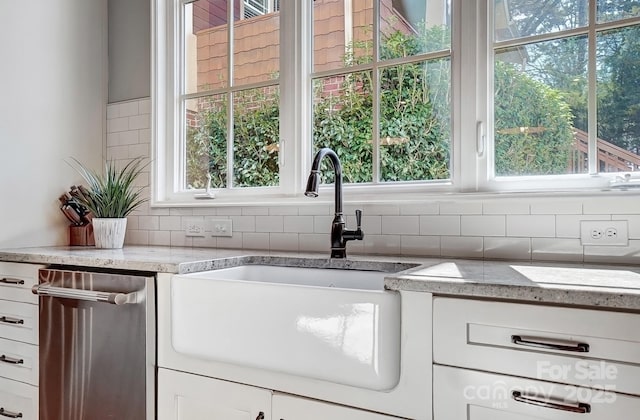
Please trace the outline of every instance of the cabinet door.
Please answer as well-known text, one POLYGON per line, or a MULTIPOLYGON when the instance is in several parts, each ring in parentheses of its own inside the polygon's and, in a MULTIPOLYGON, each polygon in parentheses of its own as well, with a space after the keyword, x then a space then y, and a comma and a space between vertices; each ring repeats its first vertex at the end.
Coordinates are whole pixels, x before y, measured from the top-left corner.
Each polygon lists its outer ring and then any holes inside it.
POLYGON ((580 419, 599 420, 624 419, 637 418, 637 414, 640 410, 640 398, 619 394, 613 392, 534 380, 450 367, 434 365, 434 420, 576 420, 580 419))
POLYGON ((303 398, 280 394, 274 394, 272 402, 272 416, 274 420, 325 420, 329 419, 344 420, 390 420, 399 418, 366 411, 303 398))
POLYGON ((263 389, 171 370, 159 368, 158 373, 158 420, 270 420, 271 391, 263 389))

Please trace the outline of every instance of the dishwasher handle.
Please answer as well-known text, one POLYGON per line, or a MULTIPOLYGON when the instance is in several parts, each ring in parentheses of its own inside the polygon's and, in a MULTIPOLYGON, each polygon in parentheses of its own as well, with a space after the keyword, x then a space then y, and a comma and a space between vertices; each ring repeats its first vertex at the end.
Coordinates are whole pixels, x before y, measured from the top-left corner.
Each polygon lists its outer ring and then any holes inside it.
POLYGON ((55 286, 51 282, 46 282, 33 286, 32 293, 44 297, 48 296, 53 297, 75 299, 79 300, 97 302, 101 302, 119 305, 134 303, 139 303, 139 296, 138 292, 126 293, 95 291, 55 286))

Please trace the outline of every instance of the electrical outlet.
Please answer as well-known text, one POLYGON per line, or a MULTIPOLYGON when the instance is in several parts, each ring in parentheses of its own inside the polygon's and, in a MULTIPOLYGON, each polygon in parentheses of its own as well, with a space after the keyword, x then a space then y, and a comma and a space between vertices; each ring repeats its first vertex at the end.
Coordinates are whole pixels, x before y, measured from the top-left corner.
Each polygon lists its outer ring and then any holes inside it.
POLYGON ((231 237, 232 235, 232 219, 210 219, 209 222, 212 228, 212 236, 231 237))
POLYGON ((206 225, 205 221, 202 219, 197 219, 186 219, 185 224, 185 236, 192 237, 205 237, 206 225))
POLYGON ((595 221, 588 221, 584 220, 580 222, 581 230, 581 245, 588 245, 615 246, 628 246, 628 228, 627 221, 623 220, 595 221))

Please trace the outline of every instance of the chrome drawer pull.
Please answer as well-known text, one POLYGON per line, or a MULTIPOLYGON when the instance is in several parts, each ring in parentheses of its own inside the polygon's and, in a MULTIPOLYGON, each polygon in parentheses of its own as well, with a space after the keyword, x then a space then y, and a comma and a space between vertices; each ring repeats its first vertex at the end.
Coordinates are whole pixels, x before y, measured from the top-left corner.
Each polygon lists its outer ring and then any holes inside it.
POLYGON ((5 316, 1 316, 3 317, 0 317, 0 322, 6 323, 9 324, 24 324, 24 320, 23 319, 15 318, 5 316))
POLYGON ((18 413, 11 412, 6 410, 2 407, 0 407, 0 415, 11 418, 21 418, 23 417, 22 413, 18 412, 18 413))
POLYGON ((512 335, 511 338, 512 343, 525 346, 532 347, 554 350, 585 353, 589 352, 589 344, 585 343, 567 342, 562 345, 560 340, 554 340, 535 337, 525 337, 518 335, 512 335), (547 342, 544 340, 550 340, 547 342))
POLYGON ((0 361, 3 362, 11 364, 23 364, 24 362, 24 360, 22 359, 18 359, 6 356, 7 355, 2 354, 0 357, 0 361))
POLYGON ((543 399, 538 399, 533 397, 523 396, 521 392, 517 391, 512 391, 512 397, 515 401, 538 406, 548 408, 576 413, 585 414, 591 412, 591 405, 584 403, 577 403, 577 405, 570 405, 557 403, 543 399))
POLYGON ((1 278, 0 280, 0 284, 1 283, 16 285, 22 285, 25 283, 24 280, 19 279, 7 278, 1 278))

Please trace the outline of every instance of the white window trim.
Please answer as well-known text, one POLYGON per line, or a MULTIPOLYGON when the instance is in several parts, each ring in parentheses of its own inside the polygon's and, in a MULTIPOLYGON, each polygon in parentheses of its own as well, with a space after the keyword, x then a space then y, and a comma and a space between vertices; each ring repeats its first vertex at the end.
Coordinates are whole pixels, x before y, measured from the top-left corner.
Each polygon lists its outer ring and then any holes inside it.
MULTIPOLYGON (((290 176, 281 176, 280 187, 242 188, 230 190, 216 190, 217 198, 210 200, 195 199, 194 192, 175 192, 177 179, 175 175, 177 144, 169 139, 180 134, 175 122, 177 102, 170 93, 172 88, 178 80, 179 70, 176 66, 166 66, 167 60, 173 56, 178 40, 174 29, 179 23, 173 7, 179 0, 152 0, 152 143, 151 207, 203 207, 207 206, 315 204, 332 202, 332 185, 321 187, 320 200, 311 200, 302 195, 311 161, 298 156, 312 156, 312 143, 296 140, 311 136, 311 31, 305 29, 311 24, 311 6, 302 1, 283 2, 281 9, 281 48, 295 51, 304 60, 281 60, 280 85, 296 86, 295 90, 281 90, 281 115, 293 116, 290 124, 281 124, 281 139, 280 162, 290 176), (293 31, 300 36, 286 36, 293 31)), ((496 193, 519 196, 533 194, 591 195, 601 193, 618 174, 597 174, 500 178, 492 177, 493 164, 491 104, 486 99, 492 91, 491 71, 493 50, 490 28, 492 12, 489 5, 492 1, 469 2, 453 0, 451 72, 452 94, 451 124, 452 136, 451 165, 452 180, 408 183, 344 185, 344 202, 408 202, 445 197, 468 198, 486 197, 496 193), (476 41, 463 43, 463 39, 476 41)))

